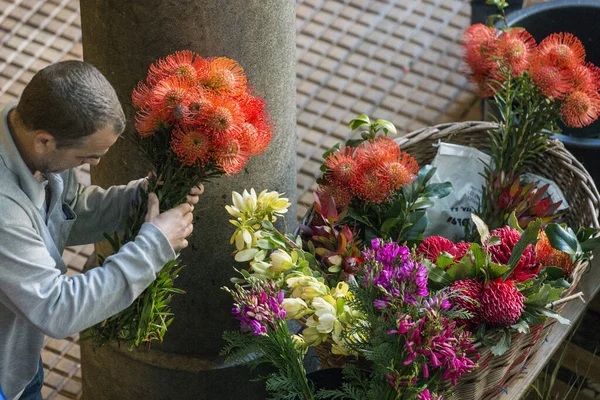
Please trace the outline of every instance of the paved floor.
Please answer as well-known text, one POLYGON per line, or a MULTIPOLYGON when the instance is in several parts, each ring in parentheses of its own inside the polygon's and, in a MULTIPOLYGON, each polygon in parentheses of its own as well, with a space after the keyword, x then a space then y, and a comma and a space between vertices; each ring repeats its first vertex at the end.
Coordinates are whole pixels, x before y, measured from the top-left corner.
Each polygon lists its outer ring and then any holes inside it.
MULTIPOLYGON (((466 0, 297 0, 297 94, 298 148, 297 155, 299 214, 303 214, 310 203, 322 153, 334 144, 349 137, 347 122, 360 113, 392 121, 401 133, 442 122, 464 119, 477 100, 461 72, 459 37, 470 21, 470 7, 466 0)), ((34 73, 48 64, 67 58, 82 59, 79 5, 78 0, 0 0, 0 103, 15 100, 34 73)), ((46 373, 43 395, 45 399, 81 399, 81 382, 78 337, 65 340, 47 340, 42 356, 46 373)), ((93 250, 92 245, 66 249, 64 256, 70 266, 69 273, 79 273, 93 250)), ((80 177, 83 182, 89 182, 89 170, 82 170, 80 177)))

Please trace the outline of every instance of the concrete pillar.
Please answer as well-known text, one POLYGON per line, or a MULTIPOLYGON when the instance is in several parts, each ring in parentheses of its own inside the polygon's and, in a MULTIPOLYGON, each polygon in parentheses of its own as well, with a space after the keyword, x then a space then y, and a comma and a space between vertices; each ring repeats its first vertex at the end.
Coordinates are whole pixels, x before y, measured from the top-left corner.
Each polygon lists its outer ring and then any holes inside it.
MULTIPOLYGON (((151 349, 143 349, 132 352, 112 346, 94 350, 89 343, 83 343, 82 350, 84 396, 87 400, 108 399, 194 399, 265 398, 256 385, 249 383, 244 369, 224 365, 218 354, 222 344, 222 330, 238 328, 230 314, 231 298, 219 288, 229 283, 234 264, 228 239, 233 231, 223 206, 230 203, 232 190, 240 191, 246 188, 267 189, 285 192, 290 199, 295 199, 296 178, 295 153, 295 0, 161 0, 128 1, 118 0, 81 0, 84 59, 99 68, 116 88, 130 123, 126 135, 133 135, 131 93, 137 82, 145 77, 148 66, 156 60, 178 50, 189 49, 205 57, 223 56, 235 59, 243 66, 250 82, 265 99, 276 128, 269 150, 263 155, 253 159, 239 175, 232 178, 222 177, 208 184, 199 206, 202 210, 196 221, 194 234, 190 246, 182 255, 186 266, 176 284, 188 293, 175 298, 171 306, 176 318, 162 344, 153 343, 151 349)), ((130 140, 120 140, 97 167, 92 170, 92 183, 104 186, 121 183, 145 175, 147 171, 130 140)), ((295 226, 295 209, 291 209, 286 222, 289 228, 295 226)))

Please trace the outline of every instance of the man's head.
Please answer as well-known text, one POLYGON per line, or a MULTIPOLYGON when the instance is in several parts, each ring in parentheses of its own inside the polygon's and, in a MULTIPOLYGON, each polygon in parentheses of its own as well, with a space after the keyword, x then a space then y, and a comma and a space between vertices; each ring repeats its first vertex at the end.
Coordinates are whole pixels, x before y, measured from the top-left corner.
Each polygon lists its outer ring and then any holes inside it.
POLYGON ((48 66, 37 73, 26 87, 23 92, 16 109, 16 116, 20 130, 26 131, 26 137, 20 137, 19 141, 25 144, 29 167, 44 172, 59 172, 86 163, 95 165, 114 143, 125 128, 125 119, 123 111, 114 89, 103 75, 92 65, 79 61, 65 61, 48 66))

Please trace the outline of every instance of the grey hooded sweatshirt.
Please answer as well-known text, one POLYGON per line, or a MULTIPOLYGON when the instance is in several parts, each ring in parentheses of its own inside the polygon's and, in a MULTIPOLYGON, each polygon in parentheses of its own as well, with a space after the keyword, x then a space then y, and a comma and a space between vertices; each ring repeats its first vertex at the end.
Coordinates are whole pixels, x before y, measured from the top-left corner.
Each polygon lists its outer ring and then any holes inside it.
POLYGON ((51 195, 46 215, 45 186, 34 177, 21 158, 9 131, 7 117, 14 105, 1 107, 0 134, 0 386, 8 400, 16 400, 36 373, 45 335, 55 338, 66 338, 119 312, 129 306, 154 279, 164 264, 176 256, 165 235, 153 224, 145 222, 134 241, 123 246, 119 252, 107 258, 102 266, 72 277, 65 275, 67 268, 61 256, 65 246, 87 244, 103 240, 103 233, 116 231, 123 227, 131 202, 136 198, 142 179, 122 186, 114 186, 106 190, 96 186, 85 187, 78 184, 73 170, 47 175, 51 195))

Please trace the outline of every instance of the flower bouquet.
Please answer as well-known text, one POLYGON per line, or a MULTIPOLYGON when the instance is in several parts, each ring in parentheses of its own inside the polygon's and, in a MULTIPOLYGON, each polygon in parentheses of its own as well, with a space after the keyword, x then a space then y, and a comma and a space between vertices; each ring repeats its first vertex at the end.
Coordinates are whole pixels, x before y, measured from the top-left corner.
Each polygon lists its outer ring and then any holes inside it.
MULTIPOLYGON (((123 235, 105 235, 115 252, 124 244, 134 239, 144 220, 148 193, 153 192, 157 194, 162 212, 184 202, 191 187, 219 176, 238 174, 253 155, 264 153, 272 135, 269 118, 265 111, 265 101, 250 90, 243 69, 236 61, 226 58, 204 58, 188 50, 170 55, 150 66, 146 79, 138 84, 132 95, 133 104, 136 109, 137 142, 152 167, 152 173, 138 203, 134 204, 123 235)), ((177 257, 165 265, 155 280, 129 308, 91 328, 91 336, 98 345, 114 342, 124 342, 130 350, 146 342, 162 340, 174 316, 168 311, 172 295, 184 292, 174 286, 174 281, 183 265, 177 257)))
MULTIPOLYGON (((470 333, 458 325, 458 318, 467 316, 462 310, 452 310, 449 300, 455 294, 447 290, 430 292, 427 283, 428 269, 407 246, 377 238, 371 241, 371 248, 356 254, 357 240, 347 225, 341 227, 331 221, 340 243, 350 250, 345 259, 353 265, 352 274, 347 271, 332 272, 327 263, 331 257, 322 252, 303 250, 302 238, 279 232, 272 223, 290 204, 274 192, 263 192, 257 196, 253 189, 240 194, 233 192, 233 205, 226 208, 235 219, 231 221, 237 228, 231 239, 236 243, 235 259, 243 263, 249 261, 249 269, 241 269, 234 289, 224 288, 232 294, 234 305, 232 313, 240 322, 240 331, 224 333, 227 345, 222 352, 232 361, 248 364, 253 367, 265 361, 278 369, 265 377, 267 390, 276 398, 425 399, 436 398, 440 382, 447 381, 452 384, 477 365, 470 333), (345 358, 344 383, 336 390, 318 389, 307 377, 303 362, 308 346, 326 346, 330 351, 345 358), (300 321, 304 328, 295 333, 283 319, 300 321)), ((332 221, 336 219, 334 209, 327 209, 332 221)))
MULTIPOLYGON (((523 226, 532 219, 539 217, 548 222, 559 216, 555 214, 558 204, 553 204, 548 196, 534 184, 527 185, 521 184, 521 175, 542 161, 540 156, 547 149, 550 137, 560 131, 558 124, 559 119, 568 127, 584 127, 595 121, 600 114, 600 69, 591 63, 585 61, 585 49, 580 40, 570 33, 556 33, 548 36, 538 44, 527 31, 519 27, 499 29, 481 24, 474 24, 465 31, 463 40, 464 58, 467 65, 469 79, 477 85, 479 94, 490 101, 493 117, 498 123, 498 128, 490 130, 490 144, 489 151, 492 161, 486 168, 488 182, 482 197, 481 214, 493 229, 501 227, 512 212, 516 211, 523 226)), ((495 2, 502 10, 508 5, 503 0, 495 2)), ((503 14, 496 17, 506 20, 503 14)))

